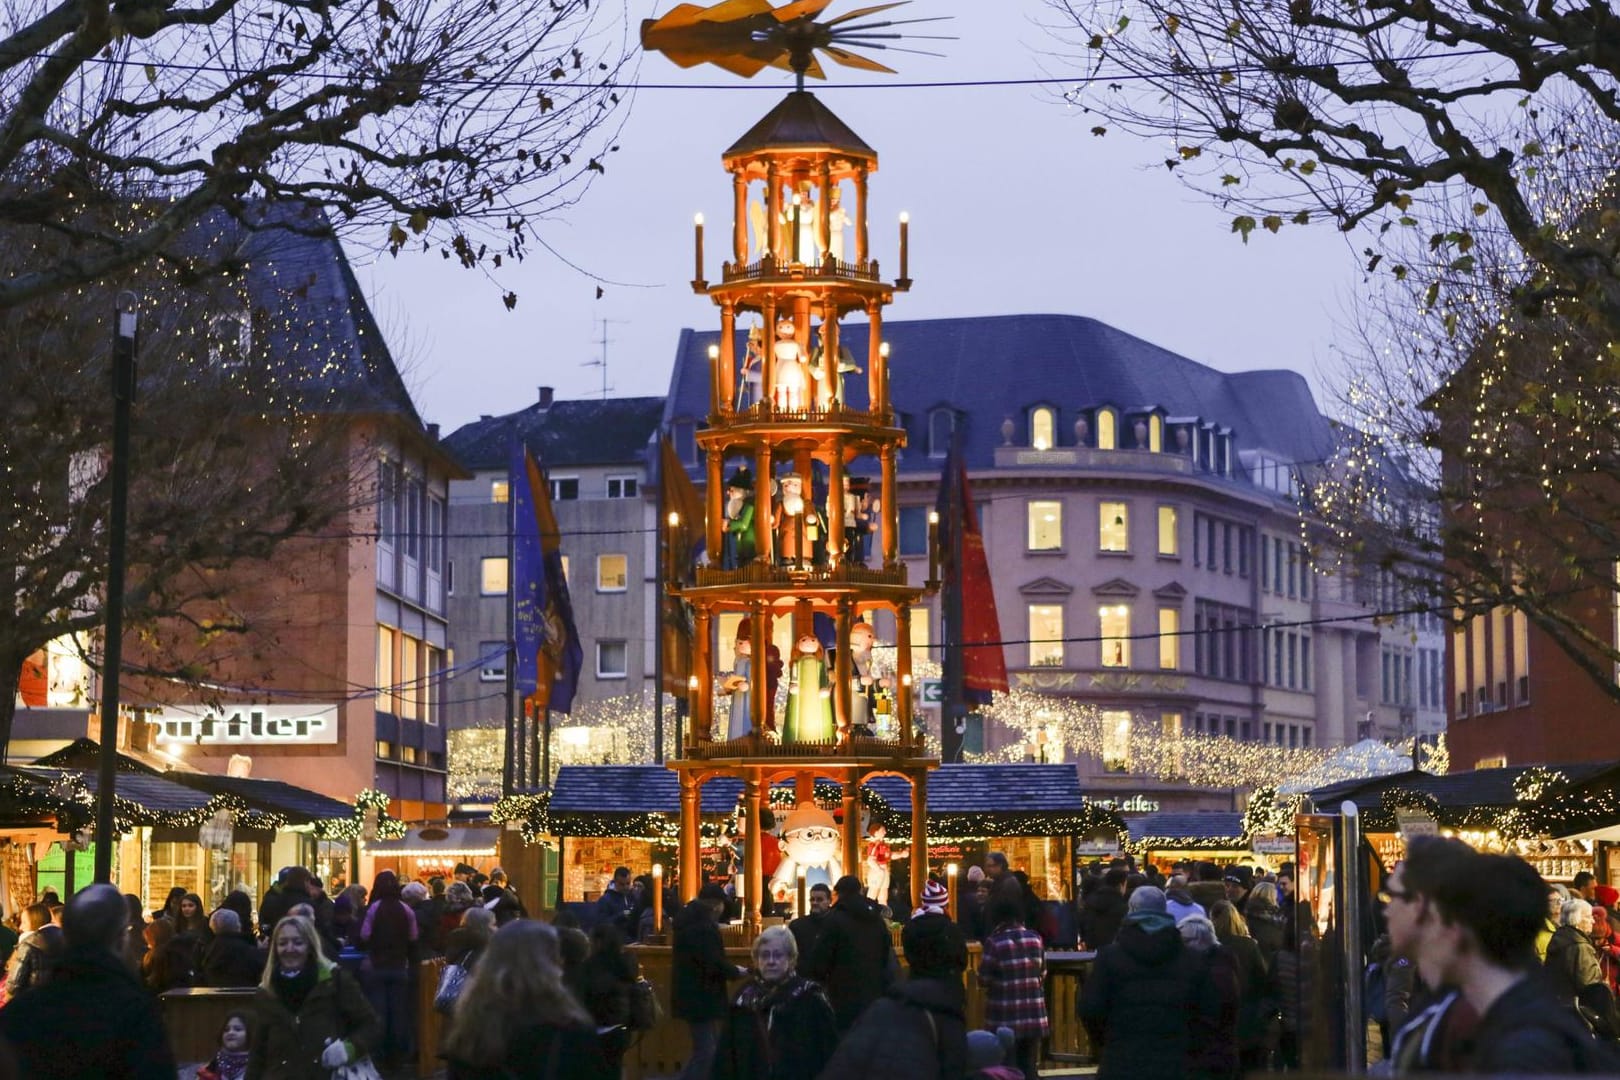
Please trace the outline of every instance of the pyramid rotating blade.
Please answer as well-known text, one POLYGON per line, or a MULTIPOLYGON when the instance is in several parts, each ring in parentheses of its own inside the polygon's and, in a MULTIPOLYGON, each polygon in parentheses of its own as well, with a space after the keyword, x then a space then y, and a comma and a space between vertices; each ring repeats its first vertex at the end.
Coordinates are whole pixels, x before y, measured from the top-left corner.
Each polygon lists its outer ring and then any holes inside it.
POLYGON ((824 25, 829 28, 848 21, 868 15, 905 5, 910 0, 895 0, 895 2, 886 3, 855 10, 839 16, 828 21, 824 25))
POLYGON ((895 70, 873 60, 837 47, 827 47, 823 50, 833 58, 835 62, 848 67, 871 72, 889 74, 898 74, 895 70))
POLYGON ((786 23, 802 17, 815 17, 830 4, 832 0, 794 0, 774 10, 773 15, 779 22, 786 23))

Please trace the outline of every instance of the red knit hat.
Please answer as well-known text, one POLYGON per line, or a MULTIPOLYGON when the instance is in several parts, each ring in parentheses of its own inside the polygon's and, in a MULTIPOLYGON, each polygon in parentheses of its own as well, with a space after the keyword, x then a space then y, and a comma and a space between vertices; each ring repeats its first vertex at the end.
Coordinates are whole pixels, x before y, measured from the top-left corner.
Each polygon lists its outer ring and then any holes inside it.
POLYGON ((1620 889, 1607 885, 1599 884, 1594 886, 1594 894, 1597 902, 1605 908, 1613 909, 1620 900, 1620 889))

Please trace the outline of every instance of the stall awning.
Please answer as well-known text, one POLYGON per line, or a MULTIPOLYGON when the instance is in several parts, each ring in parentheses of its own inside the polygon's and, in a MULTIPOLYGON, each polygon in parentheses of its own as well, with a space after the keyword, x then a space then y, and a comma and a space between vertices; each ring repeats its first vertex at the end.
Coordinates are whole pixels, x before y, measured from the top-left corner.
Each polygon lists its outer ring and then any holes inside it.
MULTIPOLYGON (((945 765, 929 774, 926 801, 931 835, 950 838, 1027 835, 1063 835, 1122 825, 1116 813, 1086 804, 1080 789, 1077 770, 1071 765, 945 765)), ((656 765, 562 766, 549 801, 549 826, 558 835, 644 835, 654 821, 667 829, 679 816, 679 778, 672 770, 656 765)), ((874 776, 865 783, 869 808, 882 812, 895 832, 909 819, 911 800, 910 782, 896 776, 874 776)), ((735 807, 743 784, 731 778, 714 778, 703 785, 700 809, 705 816, 729 814, 735 807)))
POLYGON ((459 858, 492 856, 497 855, 500 829, 493 827, 452 825, 444 827, 411 828, 403 838, 365 843, 366 854, 384 857, 432 857, 459 858))
POLYGON ((227 794, 239 797, 251 807, 284 816, 291 825, 307 825, 320 821, 339 820, 354 817, 354 806, 322 794, 273 779, 222 776, 205 773, 185 773, 177 772, 164 773, 164 778, 210 795, 227 794))
POLYGON ((1599 830, 1620 823, 1620 804, 1611 795, 1620 764, 1583 762, 1570 764, 1513 766, 1437 775, 1413 771, 1329 785, 1307 793, 1314 804, 1324 812, 1336 813, 1343 802, 1354 801, 1363 816, 1365 830, 1393 832, 1395 806, 1411 807, 1431 814, 1440 824, 1454 828, 1503 828, 1522 836, 1567 837, 1581 831, 1599 830))

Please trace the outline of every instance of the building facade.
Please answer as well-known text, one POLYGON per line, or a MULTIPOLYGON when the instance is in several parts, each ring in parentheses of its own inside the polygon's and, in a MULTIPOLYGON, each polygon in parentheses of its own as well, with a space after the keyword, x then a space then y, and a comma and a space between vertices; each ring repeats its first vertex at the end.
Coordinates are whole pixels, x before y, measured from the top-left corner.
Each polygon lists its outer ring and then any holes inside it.
MULTIPOLYGON (((230 354, 211 357, 218 364, 263 364, 338 417, 348 496, 342 516, 317 532, 284 542, 266 562, 245 561, 228 570, 224 603, 249 618, 252 647, 233 639, 199 653, 197 686, 125 679, 124 708, 155 721, 153 748, 209 773, 248 769, 254 777, 283 780, 350 803, 362 789, 376 788, 391 796, 398 817, 442 817, 445 799, 445 737, 441 717, 448 644, 445 541, 450 479, 458 469, 413 403, 337 238, 319 234, 322 222, 312 217, 287 228, 268 227, 239 237, 244 266, 244 309, 218 313, 232 328, 230 354)), ((86 733, 85 714, 99 693, 75 649, 65 643, 42 651, 22 684, 12 760, 47 753, 86 733)))
MULTIPOLYGON (((1223 374, 1088 318, 1035 315, 885 323, 894 402, 909 436, 899 459, 899 551, 914 581, 928 576, 928 519, 951 438, 961 439, 987 553, 1011 685, 1097 706, 1103 722, 1102 752, 1078 757, 1090 791, 1170 798, 1170 788, 1133 773, 1128 734, 1141 726, 1303 747, 1347 745, 1362 738, 1438 732, 1445 716, 1437 691, 1443 640, 1436 626, 1371 619, 1381 607, 1375 578, 1312 555, 1300 496, 1311 475, 1336 452, 1334 429, 1318 411, 1302 376, 1282 370, 1223 374)), ((685 331, 679 345, 667 416, 683 459, 695 466, 692 434, 701 423, 711 335, 685 331)), ((1037 758, 1075 760, 1074 752, 1016 731, 985 730, 982 747, 1037 758)), ((938 598, 912 618, 913 643, 927 647, 940 639, 938 598)), ((855 356, 866 355, 859 325, 848 327, 844 340, 855 356)))
POLYGON ((451 484, 450 597, 451 644, 458 661, 449 688, 448 722, 454 731, 487 730, 492 736, 504 728, 509 631, 509 539, 511 527, 508 470, 513 439, 526 443, 547 474, 559 529, 566 577, 584 656, 576 703, 650 692, 654 669, 653 641, 654 517, 657 509, 647 464, 663 406, 661 397, 556 401, 550 387, 541 387, 534 404, 511 414, 484 417, 455 431, 444 441, 470 475, 451 484))

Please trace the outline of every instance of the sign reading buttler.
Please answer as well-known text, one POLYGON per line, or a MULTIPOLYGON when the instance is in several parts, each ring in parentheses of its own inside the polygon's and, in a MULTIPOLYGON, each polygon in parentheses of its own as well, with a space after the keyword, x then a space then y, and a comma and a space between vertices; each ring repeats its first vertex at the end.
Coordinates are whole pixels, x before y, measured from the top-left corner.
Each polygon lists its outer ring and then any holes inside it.
POLYGON ((222 745, 311 745, 336 744, 338 740, 338 706, 334 704, 300 704, 296 705, 222 705, 217 707, 191 708, 166 706, 158 721, 156 740, 159 744, 222 745))

